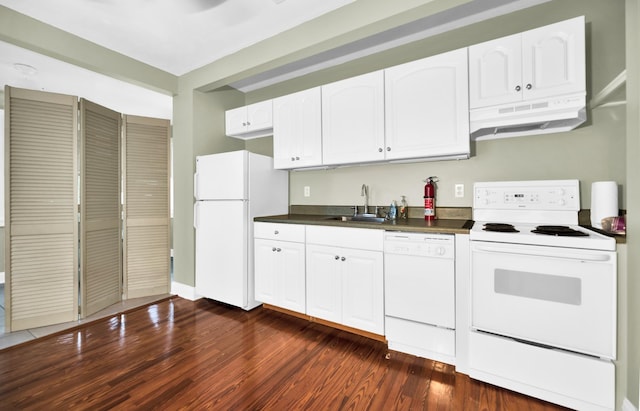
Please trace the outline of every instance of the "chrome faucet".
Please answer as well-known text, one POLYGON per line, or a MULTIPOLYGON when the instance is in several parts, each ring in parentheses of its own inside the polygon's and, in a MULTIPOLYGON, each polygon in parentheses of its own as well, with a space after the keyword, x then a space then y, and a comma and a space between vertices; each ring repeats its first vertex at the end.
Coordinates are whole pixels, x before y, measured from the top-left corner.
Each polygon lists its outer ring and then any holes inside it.
POLYGON ((361 188, 361 196, 364 196, 365 198, 363 214, 368 214, 368 203, 369 199, 368 186, 364 184, 363 184, 361 188))

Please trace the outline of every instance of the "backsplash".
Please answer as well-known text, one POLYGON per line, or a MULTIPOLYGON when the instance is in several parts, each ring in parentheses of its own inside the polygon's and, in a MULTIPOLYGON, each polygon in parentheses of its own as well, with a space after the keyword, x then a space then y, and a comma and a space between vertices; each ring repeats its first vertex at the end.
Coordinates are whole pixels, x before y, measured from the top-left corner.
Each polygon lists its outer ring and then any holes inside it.
MULTIPOLYGON (((344 216, 349 216, 354 214, 353 206, 327 205, 290 205, 290 214, 344 216)), ((470 220, 472 215, 471 207, 440 207, 436 209, 436 216, 440 219, 453 219, 470 220)), ((408 218, 423 218, 425 210, 421 207, 409 207, 408 214, 408 218)), ((369 212, 373 213, 377 206, 380 212, 388 210, 389 205, 379 205, 381 206, 369 205, 369 212)), ((363 213, 363 207, 358 204, 358 212, 363 213)))

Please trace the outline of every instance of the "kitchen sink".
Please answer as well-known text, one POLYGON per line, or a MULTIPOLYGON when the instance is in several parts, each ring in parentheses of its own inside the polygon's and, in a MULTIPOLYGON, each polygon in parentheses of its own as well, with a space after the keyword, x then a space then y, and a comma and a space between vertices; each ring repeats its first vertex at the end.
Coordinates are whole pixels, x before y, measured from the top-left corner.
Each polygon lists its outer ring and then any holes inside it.
POLYGON ((372 215, 356 215, 354 216, 344 216, 328 217, 327 220, 333 220, 347 222, 354 222, 373 223, 377 223, 379 224, 384 222, 385 218, 372 215))

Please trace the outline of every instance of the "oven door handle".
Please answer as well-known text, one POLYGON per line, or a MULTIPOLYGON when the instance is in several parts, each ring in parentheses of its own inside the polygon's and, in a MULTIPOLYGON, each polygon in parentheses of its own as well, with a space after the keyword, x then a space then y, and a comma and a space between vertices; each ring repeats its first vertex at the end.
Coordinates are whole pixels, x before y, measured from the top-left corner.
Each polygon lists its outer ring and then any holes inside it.
POLYGON ((491 246, 473 246, 472 250, 483 251, 485 252, 521 255, 526 255, 540 257, 553 257, 557 258, 596 262, 606 262, 610 260, 611 256, 607 254, 562 252, 558 252, 546 250, 543 252, 539 250, 531 250, 507 248, 491 246))

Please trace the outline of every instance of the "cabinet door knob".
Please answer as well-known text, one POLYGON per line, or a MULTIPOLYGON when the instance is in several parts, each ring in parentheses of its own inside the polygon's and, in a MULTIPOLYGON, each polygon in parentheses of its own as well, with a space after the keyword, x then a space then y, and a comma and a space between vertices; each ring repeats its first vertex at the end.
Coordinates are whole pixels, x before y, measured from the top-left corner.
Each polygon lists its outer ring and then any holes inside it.
POLYGON ((339 260, 340 257, 337 255, 333 258, 336 260, 339 260))
POLYGON ((520 87, 519 85, 515 87, 515 91, 520 91, 521 89, 521 85, 520 87))
POLYGON ((386 149, 388 152, 392 150, 390 149, 392 148, 388 147, 386 149))
POLYGON ((272 252, 276 252, 276 248, 274 246, 272 249, 272 252))
POLYGON ((341 257, 341 261, 345 261, 347 259, 344 257, 345 256, 341 257))
POLYGON ((526 87, 527 91, 528 90, 532 89, 532 85, 531 84, 527 84, 526 87))
POLYGON ((247 124, 248 127, 251 123, 249 121, 248 120, 246 124, 247 124))
POLYGON ((295 159, 297 160, 301 160, 300 159, 297 155, 295 159))
POLYGON ((383 152, 383 149, 381 148, 378 149, 379 152, 383 152))
POLYGON ((276 250, 277 252, 281 252, 281 248, 277 248, 276 250))
POLYGON ((291 161, 295 161, 295 157, 291 157, 291 161))

